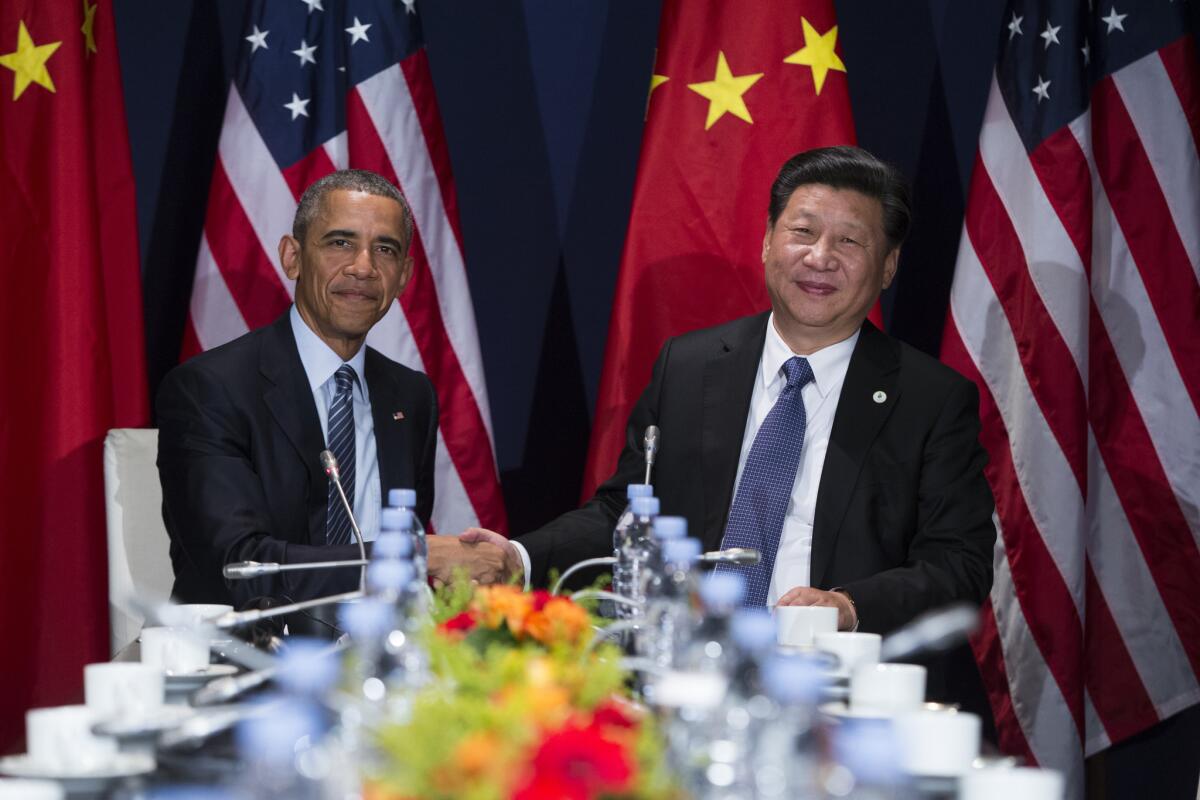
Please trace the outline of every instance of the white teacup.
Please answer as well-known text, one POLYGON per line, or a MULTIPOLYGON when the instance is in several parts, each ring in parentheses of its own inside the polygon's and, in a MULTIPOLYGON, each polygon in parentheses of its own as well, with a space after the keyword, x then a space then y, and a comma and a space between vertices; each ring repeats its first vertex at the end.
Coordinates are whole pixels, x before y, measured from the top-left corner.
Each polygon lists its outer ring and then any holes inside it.
POLYGON ((855 710, 873 711, 888 715, 898 714, 919 709, 924 702, 926 671, 924 666, 908 664, 880 663, 860 666, 851 673, 850 688, 850 707, 855 710))
POLYGON ((143 663, 157 666, 169 675, 187 674, 196 672, 206 667, 209 663, 209 642, 197 633, 187 628, 177 627, 147 627, 141 631, 141 659, 143 663))
POLYGON ((1063 776, 1054 770, 1024 767, 1010 768, 995 767, 968 771, 960 780, 959 800, 1010 800, 1015 797, 1024 800, 1062 800, 1064 793, 1063 776))
POLYGON ((161 708, 164 703, 164 678, 163 669, 154 664, 129 662, 87 664, 84 670, 86 704, 96 712, 99 719, 128 718, 137 718, 145 716, 161 708))
POLYGON ((160 617, 163 623, 169 626, 190 627, 212 620, 234 609, 231 605, 217 604, 179 604, 167 606, 160 611, 160 617))
POLYGON ((909 774, 922 776, 953 777, 966 773, 979 755, 981 723, 978 715, 952 710, 920 710, 897 716, 894 721, 898 741, 900 745, 902 766, 909 774))
POLYGON ((777 640, 780 645, 792 647, 809 647, 813 645, 815 635, 819 633, 836 632, 838 620, 838 611, 835 607, 813 606, 775 606, 775 613, 777 624, 777 640))
POLYGON ((814 645, 818 650, 834 654, 838 657, 840 664, 838 674, 848 677, 859 666, 875 664, 879 662, 881 645, 881 638, 880 634, 861 632, 834 632, 817 633, 814 637, 814 645))
POLYGON ((26 728, 28 759, 39 767, 58 773, 86 773, 112 762, 118 751, 117 743, 113 738, 95 736, 90 730, 98 720, 95 710, 83 705, 30 709, 26 714, 26 728))
POLYGON ((0 779, 0 800, 61 800, 66 796, 62 787, 58 782, 47 780, 17 779, 0 779))

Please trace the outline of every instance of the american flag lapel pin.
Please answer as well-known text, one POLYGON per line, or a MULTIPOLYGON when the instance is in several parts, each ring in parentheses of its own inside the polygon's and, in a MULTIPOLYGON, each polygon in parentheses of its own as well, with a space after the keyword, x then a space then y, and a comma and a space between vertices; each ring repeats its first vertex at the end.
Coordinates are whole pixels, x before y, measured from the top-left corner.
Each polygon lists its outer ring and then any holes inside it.
POLYGON ((405 419, 405 415, 403 411, 395 411, 392 416, 394 420, 399 421, 405 419))

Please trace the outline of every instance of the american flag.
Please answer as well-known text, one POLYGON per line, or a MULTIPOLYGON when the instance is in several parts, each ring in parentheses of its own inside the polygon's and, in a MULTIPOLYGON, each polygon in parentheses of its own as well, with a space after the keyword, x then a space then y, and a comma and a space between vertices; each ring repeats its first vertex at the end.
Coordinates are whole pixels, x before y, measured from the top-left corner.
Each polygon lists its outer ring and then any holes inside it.
POLYGON ((372 169, 402 188, 415 215, 414 274, 406 290, 368 337, 369 344, 396 361, 427 373, 436 388, 440 410, 433 528, 453 534, 476 523, 497 531, 506 528, 477 332, 465 271, 450 164, 433 89, 415 0, 255 0, 248 9, 236 76, 229 92, 193 286, 183 355, 210 348, 271 322, 289 306, 294 289, 277 259, 277 242, 290 229, 298 200, 306 185, 338 168, 372 169))
POLYGON ((998 539, 994 588, 976 647, 1005 750, 1064 771, 1072 797, 1083 794, 1082 759, 1200 701, 1200 548, 1200 157, 1200 69, 1194 38, 1187 33, 1185 0, 1077 2, 1010 2, 972 177, 943 344, 943 358, 979 384, 989 480, 996 495, 998 539))

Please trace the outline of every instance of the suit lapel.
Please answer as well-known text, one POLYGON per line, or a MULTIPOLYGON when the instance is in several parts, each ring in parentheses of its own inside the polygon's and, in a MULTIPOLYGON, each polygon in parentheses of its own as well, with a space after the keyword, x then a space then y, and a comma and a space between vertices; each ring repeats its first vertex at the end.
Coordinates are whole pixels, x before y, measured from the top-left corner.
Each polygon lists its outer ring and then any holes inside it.
POLYGON ((869 322, 865 322, 850 362, 837 407, 821 477, 815 512, 810 577, 811 586, 821 587, 865 456, 898 399, 899 350, 896 344, 869 322), (882 402, 876 402, 878 391, 887 396, 882 402))
POLYGON ((756 372, 761 360, 768 314, 764 313, 748 319, 724 337, 719 350, 707 363, 704 370, 701 429, 704 522, 703 543, 706 549, 714 549, 720 545, 732 499, 732 493, 756 372))
POLYGON ((378 466, 382 497, 386 502, 386 492, 393 488, 414 488, 415 476, 412 471, 411 464, 404 456, 411 452, 409 444, 411 423, 403 416, 403 401, 396 383, 385 369, 384 357, 369 347, 366 353, 365 369, 371 404, 378 466))
POLYGON ((270 327, 260 352, 260 371, 266 380, 263 396, 266 405, 307 470, 309 482, 306 494, 310 541, 315 544, 324 543, 325 516, 327 503, 326 477, 320 465, 320 454, 325 448, 316 407, 291 329, 289 314, 285 313, 270 327))

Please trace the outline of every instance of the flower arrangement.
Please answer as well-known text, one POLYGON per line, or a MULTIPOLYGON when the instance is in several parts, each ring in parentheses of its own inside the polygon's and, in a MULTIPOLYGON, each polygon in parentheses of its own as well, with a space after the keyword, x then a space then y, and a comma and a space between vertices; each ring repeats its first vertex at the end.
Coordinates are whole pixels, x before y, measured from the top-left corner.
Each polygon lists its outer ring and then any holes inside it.
POLYGON ((366 795, 374 800, 409 798, 464 798, 468 800, 586 800, 592 798, 677 798, 663 764, 662 745, 651 718, 627 699, 625 671, 619 666, 620 652, 610 644, 593 645, 593 618, 587 609, 572 600, 542 592, 527 593, 511 586, 473 587, 461 581, 437 592, 433 625, 423 638, 437 680, 414 698, 409 720, 384 726, 377 738, 382 757, 366 795))

